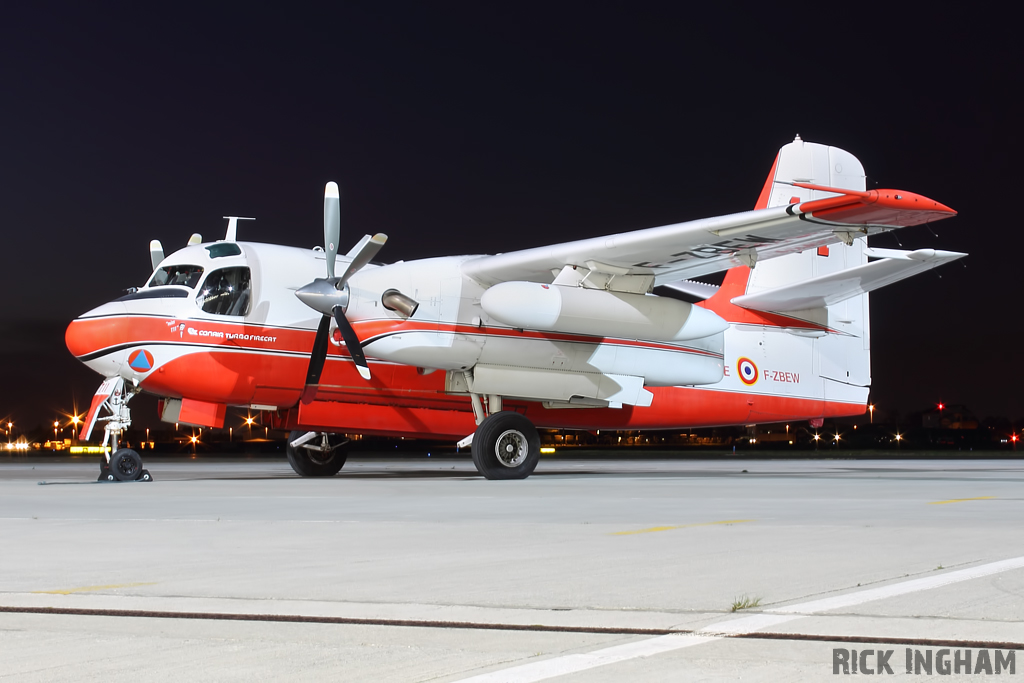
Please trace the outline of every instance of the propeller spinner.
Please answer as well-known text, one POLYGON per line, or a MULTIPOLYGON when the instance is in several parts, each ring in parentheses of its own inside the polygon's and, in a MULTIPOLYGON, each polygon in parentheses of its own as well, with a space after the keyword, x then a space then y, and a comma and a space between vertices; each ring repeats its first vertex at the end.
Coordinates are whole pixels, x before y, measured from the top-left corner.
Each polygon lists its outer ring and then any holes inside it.
POLYGON ((323 315, 319 325, 311 354, 302 400, 306 404, 314 398, 327 355, 331 317, 335 321, 360 374, 365 379, 370 379, 370 371, 358 337, 345 315, 349 300, 348 280, 375 257, 388 238, 381 233, 363 238, 350 253, 352 258, 341 277, 336 277, 335 270, 338 245, 340 238, 340 203, 338 187, 335 182, 328 182, 325 188, 324 199, 324 243, 326 258, 327 278, 319 278, 297 290, 296 295, 302 302, 323 315))

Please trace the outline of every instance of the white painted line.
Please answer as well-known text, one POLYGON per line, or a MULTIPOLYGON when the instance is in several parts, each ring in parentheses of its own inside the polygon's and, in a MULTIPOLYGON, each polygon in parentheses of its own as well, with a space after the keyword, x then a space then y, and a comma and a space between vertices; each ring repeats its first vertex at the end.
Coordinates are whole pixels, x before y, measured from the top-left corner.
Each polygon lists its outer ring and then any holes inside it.
POLYGON ((993 563, 928 577, 819 600, 765 610, 769 613, 788 614, 812 614, 830 610, 854 606, 871 601, 899 596, 915 592, 937 588, 963 581, 982 577, 1024 567, 1024 556, 993 563))
POLYGON ((804 614, 791 615, 755 614, 742 618, 718 623, 702 628, 698 632, 719 635, 732 635, 748 633, 764 628, 776 625, 797 619, 802 618, 804 614))
POLYGON ((702 644, 732 635, 747 633, 825 611, 936 588, 1024 567, 1024 556, 975 567, 873 589, 771 609, 763 613, 712 624, 691 634, 666 635, 584 653, 567 655, 513 667, 464 679, 458 683, 532 683, 631 659, 650 656, 702 644))
POLYGON ((720 639, 715 635, 672 634, 620 645, 580 654, 572 654, 514 667, 465 679, 459 683, 526 683, 548 679, 640 657, 644 657, 701 644, 720 639))

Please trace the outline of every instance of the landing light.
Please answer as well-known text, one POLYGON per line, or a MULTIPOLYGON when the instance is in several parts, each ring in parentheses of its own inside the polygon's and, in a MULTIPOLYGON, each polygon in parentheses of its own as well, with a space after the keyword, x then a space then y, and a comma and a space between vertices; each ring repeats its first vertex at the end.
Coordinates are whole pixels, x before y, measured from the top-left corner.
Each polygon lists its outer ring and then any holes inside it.
POLYGON ((552 447, 542 447, 539 451, 543 454, 548 454, 555 453, 556 449, 552 447))

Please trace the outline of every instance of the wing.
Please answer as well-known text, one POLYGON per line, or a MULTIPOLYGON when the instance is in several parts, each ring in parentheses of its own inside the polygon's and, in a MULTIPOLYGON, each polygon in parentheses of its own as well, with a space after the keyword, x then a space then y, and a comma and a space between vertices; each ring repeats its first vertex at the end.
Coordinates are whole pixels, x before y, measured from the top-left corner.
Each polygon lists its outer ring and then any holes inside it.
POLYGON ((835 188, 820 188, 818 192, 830 192, 827 198, 660 227, 477 258, 463 262, 463 272, 485 285, 514 280, 550 283, 568 266, 616 277, 629 276, 652 278, 655 285, 696 277, 740 265, 753 265, 757 261, 839 242, 851 243, 853 238, 951 217, 957 213, 937 202, 909 192, 886 190, 853 193, 835 188))
POLYGON ((854 238, 955 216, 956 211, 918 194, 894 190, 864 190, 864 170, 857 159, 843 150, 798 139, 782 148, 754 211, 470 259, 463 263, 463 271, 485 286, 513 280, 566 284, 580 284, 646 293, 652 286, 688 279, 738 266, 840 242, 851 244, 854 238))

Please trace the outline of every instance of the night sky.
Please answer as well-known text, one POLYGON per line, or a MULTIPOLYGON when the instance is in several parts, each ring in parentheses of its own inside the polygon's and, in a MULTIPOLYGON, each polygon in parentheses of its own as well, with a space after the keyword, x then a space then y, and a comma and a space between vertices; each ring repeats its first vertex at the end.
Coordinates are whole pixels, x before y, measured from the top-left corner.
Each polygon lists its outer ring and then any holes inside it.
MULTIPOLYGON (((63 345, 64 329, 72 318, 144 281, 150 272, 148 241, 157 237, 170 254, 194 232, 221 239, 228 214, 258 217, 239 227, 239 239, 310 247, 322 241, 322 185, 333 178, 342 188, 342 252, 366 232, 384 231, 391 238, 379 258, 389 261, 457 253, 493 253, 752 209, 778 148, 799 133, 805 140, 841 146, 862 159, 870 185, 916 191, 959 210, 960 217, 898 233, 904 248, 931 247, 970 252, 968 258, 872 294, 873 395, 881 409, 920 410, 939 402, 964 403, 980 415, 1023 416, 1018 203, 1022 178, 1021 54, 1012 23, 980 12, 845 5, 829 11, 812 4, 749 7, 723 3, 661 5, 590 3, 338 3, 307 10, 298 3, 193 9, 178 3, 136 3, 115 9, 18 2, 0 16, 0 207, 3 313, 0 323, 0 411, 27 427, 86 404, 101 379, 72 358, 63 345)), ((874 246, 899 247, 892 235, 873 239, 874 246)), ((149 409, 134 411, 138 422, 156 422, 149 409)))

